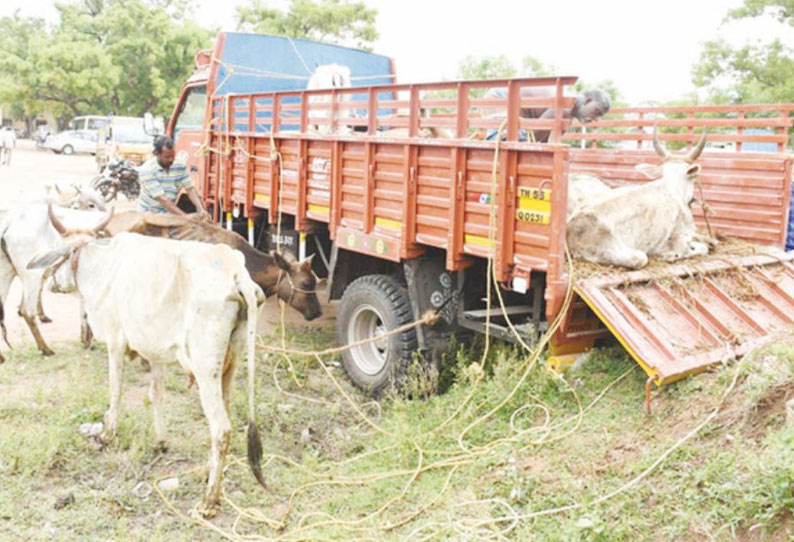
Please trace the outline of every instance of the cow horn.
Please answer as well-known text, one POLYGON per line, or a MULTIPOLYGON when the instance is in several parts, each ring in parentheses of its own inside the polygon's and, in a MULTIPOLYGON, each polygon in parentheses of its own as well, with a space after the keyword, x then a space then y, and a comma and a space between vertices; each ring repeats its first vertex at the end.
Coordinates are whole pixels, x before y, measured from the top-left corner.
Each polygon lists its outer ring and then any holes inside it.
POLYGON ((94 228, 94 232, 99 232, 103 230, 108 224, 112 218, 114 211, 114 207, 113 206, 106 214, 105 218, 94 228))
POLYGON ((48 204, 48 212, 49 218, 53 226, 58 232, 58 233, 62 235, 66 233, 66 229, 63 225, 57 218, 54 214, 51 204, 48 204))
POLYGON ((659 140, 658 135, 658 126, 655 126, 653 136, 653 146, 657 153, 665 160, 671 157, 671 155, 659 140))
POLYGON ((686 160, 690 162, 694 162, 699 156, 702 152, 705 146, 706 140, 706 134, 705 130, 704 130, 700 139, 698 143, 687 156, 686 160))

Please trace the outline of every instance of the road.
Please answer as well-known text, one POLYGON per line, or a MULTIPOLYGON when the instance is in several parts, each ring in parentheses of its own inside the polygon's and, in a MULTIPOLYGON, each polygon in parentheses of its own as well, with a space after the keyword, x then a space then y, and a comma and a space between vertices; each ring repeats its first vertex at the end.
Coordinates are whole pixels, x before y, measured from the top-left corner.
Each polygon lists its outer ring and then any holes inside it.
MULTIPOLYGON (((87 184, 98 172, 92 155, 74 155, 70 156, 56 155, 50 151, 36 150, 33 140, 18 140, 10 166, 0 166, 0 208, 9 208, 16 205, 43 201, 48 185, 68 186, 73 183, 87 184)), ((79 340, 79 301, 75 295, 53 294, 45 289, 43 296, 44 311, 54 322, 39 326, 43 336, 51 347, 59 342, 79 340)), ((5 318, 10 345, 35 344, 23 319, 16 313, 21 299, 21 283, 15 279, 5 303, 5 318)), ((291 309, 285 310, 287 324, 292 327, 304 325, 323 326, 334 319, 337 305, 324 306, 325 314, 319 319, 306 324, 298 313, 291 309)), ((267 302, 259 323, 259 331, 265 333, 271 332, 280 318, 278 304, 271 298, 267 302)), ((116 203, 118 210, 133 206, 120 195, 121 202, 116 203)), ((326 296, 321 292, 321 303, 326 296)))

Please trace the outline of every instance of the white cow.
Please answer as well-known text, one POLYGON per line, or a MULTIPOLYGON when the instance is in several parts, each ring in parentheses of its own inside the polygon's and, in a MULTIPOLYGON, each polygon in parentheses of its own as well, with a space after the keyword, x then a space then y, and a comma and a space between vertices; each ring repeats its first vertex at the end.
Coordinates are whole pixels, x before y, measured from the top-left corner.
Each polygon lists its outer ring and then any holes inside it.
POLYGON ((106 211, 105 201, 97 191, 88 186, 81 186, 77 184, 72 184, 67 188, 62 188, 55 182, 54 185, 45 185, 45 203, 57 205, 63 207, 75 209, 106 211))
POLYGON ((643 185, 615 188, 607 196, 582 204, 568 220, 566 237, 569 249, 574 257, 597 263, 608 264, 638 269, 647 265, 649 255, 658 255, 667 262, 706 254, 715 241, 696 233, 690 206, 694 192, 694 181, 702 167, 694 163, 704 148, 706 139, 705 132, 696 147, 687 155, 672 155, 658 141, 658 133, 654 132, 654 147, 664 160, 661 166, 642 164, 636 167, 654 181, 643 185))
POLYGON ((579 207, 586 203, 591 203, 603 197, 609 195, 613 189, 597 176, 589 173, 578 173, 569 173, 568 184, 567 218, 569 219, 579 207))
MULTIPOLYGON (((44 312, 41 303, 41 293, 44 276, 43 269, 30 270, 26 268, 28 261, 38 253, 51 250, 61 244, 60 236, 50 223, 46 204, 31 204, 16 207, 0 212, 0 302, 4 307, 13 278, 17 277, 21 280, 23 289, 22 299, 18 312, 28 326, 40 351, 46 356, 54 353, 45 342, 38 327, 37 317, 39 322, 46 323, 51 321, 44 312)), ((98 223, 103 215, 99 212, 55 207, 55 213, 62 222, 73 228, 88 228, 98 223)), ((65 201, 71 205, 85 207, 97 205, 90 198, 84 199, 86 193, 79 193, 75 199, 65 201)))
MULTIPOLYGON (((318 65, 309 79, 307 86, 307 90, 339 88, 348 88, 352 86, 350 68, 346 66, 337 64, 318 65)), ((317 120, 330 118, 331 113, 330 109, 315 110, 310 107, 309 120, 314 131, 326 135, 332 133, 331 124, 316 124, 317 120)), ((309 104, 331 104, 331 94, 327 95, 317 95, 309 97, 309 104)), ((352 132, 349 126, 337 126, 336 133, 346 134, 352 132)), ((349 109, 340 109, 336 114, 341 117, 349 117, 351 112, 349 109)), ((348 93, 340 97, 340 102, 349 102, 351 97, 348 93)))
POLYGON ((97 338, 108 344, 110 404, 104 418, 104 431, 99 437, 104 443, 114 438, 118 426, 124 353, 137 354, 151 363, 150 397, 153 405, 155 436, 160 443, 166 440, 161 410, 165 365, 176 362, 196 380, 203 410, 209 422, 211 441, 208 468, 208 481, 198 512, 211 516, 219 500, 220 482, 232 428, 229 415, 230 390, 236 365, 243 349, 247 347, 249 416, 248 432, 249 462, 258 481, 264 485, 260 464, 262 449, 254 419, 254 363, 255 333, 259 308, 264 301, 263 291, 250 279, 242 253, 225 245, 164 239, 123 232, 110 239, 94 240, 94 233, 67 231, 52 214, 53 225, 65 238, 60 248, 34 258, 28 266, 35 268, 49 267, 53 274, 53 290, 63 292, 78 291, 83 297, 88 320, 97 338))

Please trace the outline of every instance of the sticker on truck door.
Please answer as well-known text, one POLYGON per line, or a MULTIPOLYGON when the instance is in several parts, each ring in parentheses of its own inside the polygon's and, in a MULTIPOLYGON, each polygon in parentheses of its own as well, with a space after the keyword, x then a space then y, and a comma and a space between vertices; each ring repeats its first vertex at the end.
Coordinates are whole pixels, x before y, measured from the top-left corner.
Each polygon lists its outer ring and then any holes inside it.
POLYGON ((551 208, 551 190, 538 188, 520 187, 518 190, 518 207, 516 213, 516 219, 520 222, 535 224, 545 225, 549 224, 551 208))

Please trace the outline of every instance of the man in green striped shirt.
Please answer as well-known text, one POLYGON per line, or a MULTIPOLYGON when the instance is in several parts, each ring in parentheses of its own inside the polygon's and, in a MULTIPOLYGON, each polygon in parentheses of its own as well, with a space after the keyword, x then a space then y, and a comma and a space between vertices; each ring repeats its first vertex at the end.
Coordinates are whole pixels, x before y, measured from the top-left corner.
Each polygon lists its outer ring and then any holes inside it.
POLYGON ((160 135, 154 143, 154 156, 141 167, 139 177, 141 188, 137 206, 137 211, 156 213, 171 213, 181 215, 187 214, 176 206, 176 199, 181 189, 185 190, 188 197, 202 218, 208 219, 209 217, 197 192, 191 181, 185 163, 175 162, 174 140, 169 137, 160 135))

